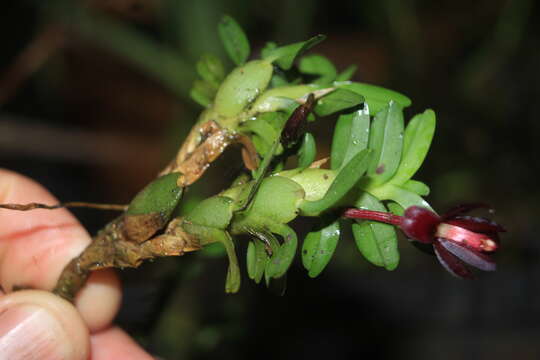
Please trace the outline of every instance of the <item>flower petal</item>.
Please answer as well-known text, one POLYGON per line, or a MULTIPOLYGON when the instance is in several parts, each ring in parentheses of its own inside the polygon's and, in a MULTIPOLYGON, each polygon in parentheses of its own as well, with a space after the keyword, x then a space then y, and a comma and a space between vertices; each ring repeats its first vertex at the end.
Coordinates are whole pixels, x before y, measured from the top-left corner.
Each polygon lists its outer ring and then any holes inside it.
POLYGON ((439 238, 438 241, 439 244, 451 253, 466 263, 479 269, 485 271, 496 271, 496 265, 494 261, 488 256, 480 252, 474 250, 468 247, 443 238, 439 238))
POLYGON ((457 216, 473 210, 476 209, 481 208, 485 208, 489 209, 491 208, 488 204, 482 203, 469 203, 465 204, 461 204, 451 208, 443 215, 441 217, 443 220, 452 219, 457 216))
POLYGON ((433 248, 437 257, 439 261, 448 272, 454 276, 460 278, 474 278, 472 273, 461 260, 452 254, 447 250, 437 241, 433 243, 433 248))
POLYGON ((488 219, 483 218, 479 217, 465 216, 458 216, 450 220, 446 220, 445 223, 447 223, 465 228, 466 229, 477 233, 490 234, 500 232, 506 232, 505 228, 498 224, 488 219))

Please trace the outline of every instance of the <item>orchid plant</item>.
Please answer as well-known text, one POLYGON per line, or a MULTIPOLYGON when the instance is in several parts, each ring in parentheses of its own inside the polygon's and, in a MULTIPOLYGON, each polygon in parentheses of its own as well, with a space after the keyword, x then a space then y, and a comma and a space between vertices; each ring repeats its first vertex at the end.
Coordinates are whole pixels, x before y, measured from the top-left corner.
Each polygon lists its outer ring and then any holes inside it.
MULTIPOLYGON (((247 245, 247 273, 251 280, 268 283, 284 277, 295 257, 299 246, 298 236, 288 223, 300 216, 318 218, 318 223, 307 235, 301 245, 302 262, 310 277, 316 277, 323 271, 333 256, 344 226, 350 226, 359 251, 370 263, 393 271, 399 263, 398 239, 395 228, 399 228, 411 241, 430 246, 443 266, 453 275, 468 279, 472 274, 465 264, 487 271, 496 270, 491 254, 499 247, 498 233, 505 230, 499 225, 484 218, 465 216, 465 212, 484 205, 475 204, 457 207, 444 215, 437 215, 424 198, 430 193, 427 185, 412 178, 425 160, 434 134, 436 118, 432 109, 416 115, 405 125, 403 109, 412 104, 408 96, 370 84, 351 81, 356 67, 350 67, 341 72, 323 55, 304 53, 326 38, 320 34, 306 41, 282 46, 270 42, 261 50, 261 58, 250 60, 251 50, 245 33, 231 17, 225 16, 217 28, 229 57, 237 66, 227 75, 222 61, 211 55, 204 55, 195 67, 200 77, 193 85, 191 96, 204 109, 174 158, 153 181, 134 197, 129 205, 112 207, 122 210, 121 215, 103 228, 84 251, 66 266, 54 290, 57 294, 71 301, 92 270, 110 267, 136 267, 144 260, 162 256, 172 256, 200 250, 214 243, 222 243, 229 260, 225 290, 234 293, 240 288, 241 273, 235 249, 239 244, 239 235, 246 235, 251 239, 247 245), (227 147, 240 145, 245 169, 229 187, 200 202, 191 210, 179 216, 177 211, 185 189, 203 177, 204 173, 227 147), (308 131, 310 123, 332 116, 337 117, 329 158, 317 158, 316 138, 308 131)), ((34 204, 2 204, 3 208, 18 210, 64 206, 94 205, 75 203, 50 205, 34 204)))

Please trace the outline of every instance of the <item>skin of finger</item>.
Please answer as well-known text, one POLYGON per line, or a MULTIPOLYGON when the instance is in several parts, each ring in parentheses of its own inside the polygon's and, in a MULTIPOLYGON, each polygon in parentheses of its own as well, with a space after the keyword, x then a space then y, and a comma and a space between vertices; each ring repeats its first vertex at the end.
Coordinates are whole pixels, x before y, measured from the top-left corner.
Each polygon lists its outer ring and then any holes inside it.
POLYGON ((121 303, 121 286, 118 278, 112 269, 107 269, 92 272, 86 285, 77 295, 74 303, 92 332, 101 330, 108 326, 118 311, 121 303))
POLYGON ((64 334, 54 334, 61 337, 60 341, 71 342, 69 348, 73 349, 69 358, 75 360, 83 360, 88 358, 90 347, 89 335, 87 327, 82 318, 75 308, 68 302, 49 292, 37 290, 24 290, 5 295, 0 298, 0 314, 12 307, 18 305, 32 305, 38 307, 43 308, 58 321, 64 334))
MULTIPOLYGON (((14 286, 51 290, 54 286, 65 265, 73 258, 81 253, 91 240, 89 235, 70 212, 65 209, 51 210, 40 209, 25 212, 0 209, 0 284, 4 292, 10 292, 14 286)), ((101 329, 111 322, 117 310, 121 295, 118 280, 112 271, 107 271, 91 277, 86 287, 77 298, 83 318, 87 321, 91 330, 101 329), (94 303, 94 308, 87 305, 94 303)), ((38 202, 55 205, 59 201, 39 184, 32 180, 19 174, 6 170, 0 169, 0 203, 21 203, 38 202)))
POLYGON ((92 335, 91 340, 91 360, 114 360, 119 359, 142 360, 153 360, 154 358, 147 353, 122 330, 116 327, 114 327, 92 335))

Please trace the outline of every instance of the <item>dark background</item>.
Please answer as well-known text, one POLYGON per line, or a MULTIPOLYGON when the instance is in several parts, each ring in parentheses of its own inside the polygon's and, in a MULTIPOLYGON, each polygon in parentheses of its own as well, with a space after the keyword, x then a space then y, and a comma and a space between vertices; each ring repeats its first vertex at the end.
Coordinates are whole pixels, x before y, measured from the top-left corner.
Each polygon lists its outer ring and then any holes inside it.
MULTIPOLYGON (((364 355, 376 358, 455 359, 538 359, 540 355, 540 312, 538 218, 538 133, 540 129, 537 108, 540 95, 540 49, 537 35, 539 18, 533 0, 495 1, 394 1, 255 1, 95 0, 78 2, 97 16, 79 18, 78 8, 56 1, 5 1, 0 6, 0 165, 35 178, 63 200, 125 203, 167 163, 201 109, 186 96, 194 78, 193 64, 204 51, 224 55, 215 30, 221 14, 230 13, 246 30, 255 54, 269 39, 288 44, 321 32, 329 37, 313 51, 327 56, 341 69, 352 63, 360 67, 354 79, 384 86, 407 94, 414 102, 406 111, 407 117, 431 107, 439 117, 432 151, 416 178, 432 186, 429 201, 437 210, 462 201, 486 201, 497 209, 495 219, 507 227, 495 274, 482 274, 476 281, 459 281, 448 275, 436 261, 401 241, 402 264, 392 273, 369 265, 356 250, 351 237, 344 236, 330 265, 318 279, 309 279, 298 262, 290 270, 287 293, 280 297, 245 279, 239 295, 224 295, 225 259, 193 254, 143 265, 140 269, 122 272, 126 295, 117 322, 153 353, 167 359, 297 359, 352 358, 364 355)), ((227 164, 238 155, 233 153, 207 174, 204 183, 189 190, 191 200, 219 190, 229 175, 227 164)), ((115 215, 105 212, 77 209, 76 214, 90 232, 95 232, 115 215)), ((329 140, 328 125, 317 130, 329 140)))

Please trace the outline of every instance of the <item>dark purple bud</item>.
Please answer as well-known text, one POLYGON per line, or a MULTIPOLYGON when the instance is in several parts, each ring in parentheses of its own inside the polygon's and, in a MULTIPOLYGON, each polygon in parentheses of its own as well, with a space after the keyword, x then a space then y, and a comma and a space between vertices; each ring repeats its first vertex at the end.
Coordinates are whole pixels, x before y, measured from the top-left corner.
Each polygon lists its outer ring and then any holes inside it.
POLYGON ((448 272, 454 276, 460 278, 472 278, 473 276, 472 272, 470 271, 462 261, 447 250, 437 241, 433 245, 434 250, 437 257, 439 261, 448 272))
POLYGON ((412 206, 407 208, 403 216, 403 219, 400 227, 406 236, 414 240, 425 243, 432 243, 434 240, 434 235, 438 225, 442 222, 439 216, 433 212, 425 208, 417 206, 412 206))
POLYGON ((297 107, 287 121, 282 132, 281 137, 281 143, 286 147, 294 143, 302 136, 305 131, 307 121, 307 117, 312 110, 315 104, 315 99, 314 94, 310 93, 305 103, 297 107))
POLYGON ((466 263, 479 269, 485 271, 496 271, 496 264, 489 256, 482 253, 474 250, 462 244, 459 244, 452 241, 440 238, 438 241, 444 248, 457 257, 466 263))

